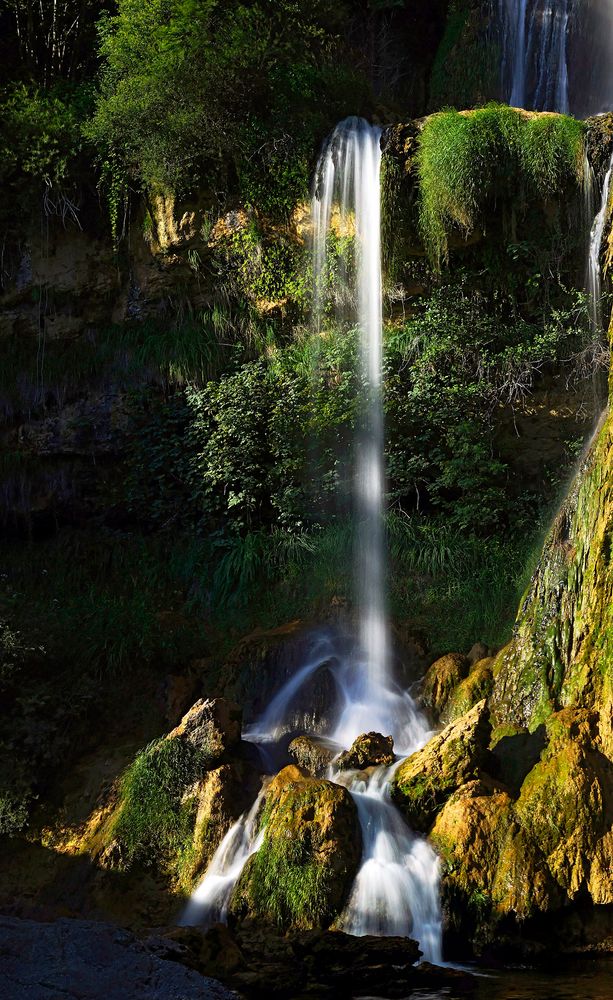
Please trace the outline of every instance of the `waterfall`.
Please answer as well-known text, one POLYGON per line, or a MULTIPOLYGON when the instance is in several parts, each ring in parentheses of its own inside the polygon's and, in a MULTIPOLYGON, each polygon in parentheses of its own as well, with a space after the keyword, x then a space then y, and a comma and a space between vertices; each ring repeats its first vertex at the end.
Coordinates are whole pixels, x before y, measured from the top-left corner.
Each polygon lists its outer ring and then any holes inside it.
MULTIPOLYGON (((361 734, 373 730, 393 736, 396 753, 404 757, 424 745, 432 733, 409 693, 396 683, 392 674, 385 594, 386 569, 384 523, 385 486, 382 381, 382 307, 380 190, 381 130, 353 116, 340 123, 325 144, 316 170, 312 207, 314 292, 313 317, 314 335, 326 336, 325 321, 331 298, 335 299, 338 319, 358 327, 360 340, 361 421, 356 436, 355 506, 357 518, 355 569, 359 634, 353 643, 326 629, 315 633, 302 665, 273 698, 259 720, 244 735, 265 748, 296 729, 301 697, 324 668, 333 677, 336 699, 330 731, 325 734, 339 750, 347 748, 361 734), (332 231, 353 243, 353 253, 332 262, 332 231), (342 288, 332 287, 329 277, 332 272, 341 279, 342 288)), ((328 778, 347 786, 355 802, 362 831, 362 862, 338 926, 351 934, 404 935, 416 938, 427 961, 441 962, 442 922, 439 901, 439 861, 427 841, 411 832, 389 798, 389 784, 399 760, 390 768, 379 768, 365 781, 362 772, 338 771, 332 762, 328 778)), ((259 802, 228 832, 182 917, 182 924, 201 923, 225 918, 233 890, 244 865, 262 843, 257 827, 259 802)))
POLYGON ((608 209, 613 171, 613 159, 612 157, 603 184, 600 208, 594 219, 590 234, 586 284, 589 297, 590 316, 593 333, 601 333, 603 326, 602 306, 601 302, 602 290, 602 274, 600 262, 600 257, 605 228, 608 216, 608 209))
MULTIPOLYGON (((374 688, 387 684, 389 651, 385 608, 383 412, 382 399, 382 304, 380 226, 380 200, 381 130, 356 116, 339 123, 326 144, 318 165, 312 205, 313 230, 313 262, 315 297, 315 328, 320 331, 327 284, 327 238, 330 230, 332 207, 336 210, 336 223, 342 233, 353 233, 357 260, 354 302, 355 316, 360 333, 360 365, 363 386, 362 431, 358 440, 355 496, 357 517, 356 576, 361 641, 366 670, 363 676, 363 697, 368 700, 374 688)), ((343 261, 342 276, 347 277, 348 265, 343 261)))
POLYGON ((499 0, 499 20, 503 55, 502 62, 502 98, 513 106, 538 110, 546 110, 568 113, 570 109, 568 40, 573 0, 499 0))

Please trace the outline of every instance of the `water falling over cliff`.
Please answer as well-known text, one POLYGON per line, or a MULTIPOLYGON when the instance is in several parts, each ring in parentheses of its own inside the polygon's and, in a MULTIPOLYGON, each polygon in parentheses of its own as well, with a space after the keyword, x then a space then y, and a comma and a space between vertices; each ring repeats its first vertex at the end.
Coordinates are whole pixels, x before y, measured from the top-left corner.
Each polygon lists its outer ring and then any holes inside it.
MULTIPOLYGON (((275 754, 269 751, 283 735, 295 731, 299 698, 321 671, 325 670, 334 680, 335 702, 325 713, 333 720, 324 735, 340 751, 362 734, 373 730, 393 736, 396 754, 407 755, 425 744, 432 733, 409 693, 395 681, 392 670, 385 595, 386 571, 384 517, 385 491, 382 380, 382 295, 380 229, 380 130, 357 117, 341 121, 325 145, 317 168, 312 207, 314 290, 314 334, 323 336, 331 303, 329 244, 332 226, 353 244, 351 255, 335 263, 343 284, 337 299, 337 318, 359 329, 359 427, 357 431, 354 497, 357 528, 355 559, 357 634, 353 642, 342 639, 332 630, 317 631, 301 665, 271 701, 266 711, 244 736, 261 745, 263 759, 273 760, 275 754)), ((397 765, 377 768, 366 781, 362 771, 339 771, 333 760, 327 777, 349 789, 356 805, 362 833, 362 860, 338 926, 352 934, 410 935, 418 940, 427 961, 441 961, 442 922, 438 898, 439 864, 434 852, 425 839, 411 833, 389 798, 389 782, 397 765)), ((183 924, 223 919, 244 866, 261 845, 257 804, 237 822, 222 842, 183 917, 183 924)))
POLYGON ((532 110, 570 113, 578 117, 585 117, 608 110, 613 104, 613 67, 609 56, 613 46, 613 4, 608 0, 494 0, 496 32, 501 51, 501 99, 511 105, 532 110))

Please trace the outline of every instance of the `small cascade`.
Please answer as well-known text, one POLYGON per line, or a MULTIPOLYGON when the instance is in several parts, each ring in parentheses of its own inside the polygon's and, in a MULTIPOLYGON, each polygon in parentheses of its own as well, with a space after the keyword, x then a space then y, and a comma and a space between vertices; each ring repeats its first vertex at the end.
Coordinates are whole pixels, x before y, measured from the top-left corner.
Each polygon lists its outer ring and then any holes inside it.
POLYGON ((599 333, 603 330, 602 299, 602 273, 600 259, 603 239, 608 216, 608 210, 613 172, 613 157, 607 171, 603 184, 600 206, 599 210, 594 219, 590 234, 586 285, 589 297, 590 316, 593 333, 599 333))
POLYGON ((247 861, 260 848, 263 838, 263 831, 258 830, 258 819, 268 783, 265 781, 259 794, 251 809, 242 815, 228 831, 218 847, 208 867, 205 877, 193 893, 178 922, 180 926, 208 926, 226 920, 233 890, 247 861))
MULTIPOLYGON (((344 237, 353 237, 353 258, 333 262, 345 285, 336 295, 337 317, 360 329, 361 427, 357 434, 355 492, 357 527, 355 570, 359 630, 354 641, 336 631, 324 630, 314 633, 303 664, 275 695, 258 721, 244 735, 260 746, 262 760, 277 761, 283 735, 313 729, 340 750, 348 748, 359 735, 371 731, 393 736, 396 753, 404 757, 425 745, 432 733, 409 693, 395 682, 392 671, 386 611, 384 512, 385 493, 382 382, 382 292, 380 232, 380 129, 352 116, 339 124, 325 145, 317 168, 312 206, 314 290, 314 331, 323 335, 324 319, 330 301, 328 240, 333 226, 344 237), (305 705, 324 670, 333 680, 333 704, 325 707, 323 719, 308 715, 305 705)), ((332 764, 329 778, 346 786, 356 802, 363 838, 362 862, 340 922, 344 929, 352 934, 409 935, 418 940, 426 961, 441 962, 442 923, 439 902, 439 864, 435 853, 425 840, 411 832, 390 800, 388 786, 399 761, 390 768, 378 768, 365 783, 362 772, 337 772, 332 764)), ((204 924, 225 919, 233 890, 244 866, 263 841, 258 822, 262 792, 256 804, 229 830, 183 915, 182 924, 204 924)))
POLYGON ((499 0, 499 21, 503 54, 502 67, 502 98, 513 106, 537 110, 546 110, 566 113, 570 112, 568 40, 574 0, 499 0))
MULTIPOLYGON (((390 768, 378 768, 367 782, 355 777, 349 786, 357 805, 363 837, 362 863, 351 892, 347 905, 339 923, 341 929, 354 935, 411 936, 418 940, 426 960, 439 965, 442 961, 442 923, 439 899, 439 862, 433 850, 425 840, 412 834, 389 799, 388 786, 397 764, 390 768)), ((336 774, 333 780, 342 781, 344 776, 336 774)))

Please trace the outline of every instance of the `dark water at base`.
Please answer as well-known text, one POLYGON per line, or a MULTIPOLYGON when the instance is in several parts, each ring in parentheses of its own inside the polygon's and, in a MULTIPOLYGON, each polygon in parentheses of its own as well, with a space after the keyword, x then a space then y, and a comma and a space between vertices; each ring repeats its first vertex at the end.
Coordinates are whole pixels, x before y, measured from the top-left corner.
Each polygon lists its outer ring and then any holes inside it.
MULTIPOLYGON (((421 989, 410 992, 403 1000, 613 1000, 613 957, 558 965, 555 970, 510 968, 488 972, 478 972, 474 986, 458 989, 451 986, 435 990, 421 989)), ((375 996, 367 1000, 379 1000, 375 996)))

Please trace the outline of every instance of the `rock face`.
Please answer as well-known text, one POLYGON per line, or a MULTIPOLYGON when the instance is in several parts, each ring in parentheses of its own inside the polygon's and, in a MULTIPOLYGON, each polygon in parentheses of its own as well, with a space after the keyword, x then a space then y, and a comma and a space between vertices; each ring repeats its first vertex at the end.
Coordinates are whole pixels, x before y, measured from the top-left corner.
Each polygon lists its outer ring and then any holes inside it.
MULTIPOLYGON (((162 958, 127 931, 109 924, 63 919, 50 923, 43 923, 2 916, 0 920, 0 951, 3 955, 0 970, 0 996, 30 1000, 57 1000, 59 996, 85 1000, 165 1000, 231 1000, 237 996, 218 982, 178 963, 175 946, 174 962, 162 958)), ((167 951, 172 953, 172 942, 167 942, 167 951)))
POLYGON ((611 534, 613 522, 613 417, 610 413, 605 419, 546 540, 542 557, 520 611, 513 640, 497 657, 493 668, 494 682, 491 704, 494 723, 501 726, 512 724, 534 729, 552 713, 571 705, 592 706, 600 715, 600 733, 608 756, 613 760, 613 567, 611 561, 611 534))
POLYGON ((394 763, 393 736, 384 736, 374 731, 360 736, 355 740, 350 749, 339 756, 336 764, 340 770, 362 770, 368 767, 390 766, 394 763))
POLYGON ((199 750, 204 752, 211 761, 219 760, 224 754, 238 745, 241 739, 242 723, 242 712, 238 706, 222 698, 197 701, 184 716, 178 726, 168 734, 168 739, 183 737, 199 750))
POLYGON ((254 917, 282 928, 307 929, 330 926, 341 911, 358 868, 361 855, 361 833, 355 803, 345 788, 329 781, 303 776, 297 768, 291 766, 280 773, 269 788, 262 821, 266 828, 262 845, 246 866, 234 893, 231 911, 240 918, 254 917))
POLYGON ((400 765, 394 777, 392 788, 392 796, 404 813, 410 826, 414 829, 424 832, 428 831, 438 811, 451 795, 463 785, 480 777, 482 771, 489 758, 488 746, 491 730, 485 699, 467 714, 449 725, 421 750, 415 753, 400 765))
POLYGON ((318 777, 324 774, 334 755, 332 751, 306 736, 300 736, 293 740, 288 747, 288 752, 298 765, 313 777, 318 777))

